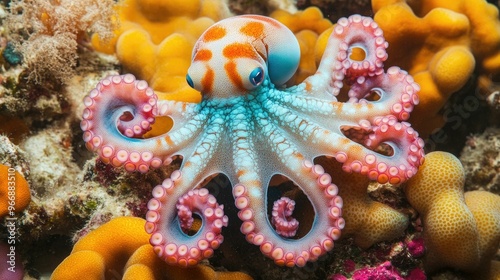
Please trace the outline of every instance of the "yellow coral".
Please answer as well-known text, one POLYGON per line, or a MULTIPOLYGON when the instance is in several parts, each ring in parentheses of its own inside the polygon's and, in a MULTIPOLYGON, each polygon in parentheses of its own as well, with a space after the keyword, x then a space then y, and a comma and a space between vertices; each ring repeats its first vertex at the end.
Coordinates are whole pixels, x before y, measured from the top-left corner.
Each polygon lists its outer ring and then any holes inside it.
POLYGON ((443 152, 433 152, 426 155, 426 159, 417 174, 408 181, 405 190, 409 203, 420 213, 423 224, 425 245, 428 251, 425 260, 426 270, 434 270, 440 267, 452 267, 467 271, 472 271, 477 267, 479 259, 479 249, 476 241, 477 237, 475 231, 476 225, 473 215, 467 207, 463 196, 464 170, 459 160, 451 154, 443 152))
POLYGON ((169 279, 208 279, 231 280, 250 280, 253 278, 243 272, 218 272, 207 266, 203 265, 199 265, 195 267, 186 268, 174 266, 166 266, 164 262, 157 257, 149 244, 139 247, 129 259, 125 267, 125 272, 123 276, 123 280, 152 279, 163 279, 167 274, 169 279))
POLYGON ((408 181, 405 190, 409 202, 421 215, 423 226, 423 233, 427 252, 425 258, 426 271, 431 272, 443 267, 452 267, 466 272, 489 271, 490 262, 499 245, 500 239, 500 197, 491 193, 480 191, 467 192, 464 197, 464 170, 459 160, 451 154, 444 152, 432 152, 427 155, 424 163, 417 174, 408 181))
POLYGON ((4 217, 11 212, 11 208, 13 213, 18 213, 25 209, 30 202, 31 198, 30 191, 28 183, 23 176, 12 168, 8 166, 0 164, 0 217, 4 217))
POLYGON ((190 102, 196 102, 200 100, 200 96, 198 92, 189 87, 185 80, 185 76, 191 60, 191 51, 196 41, 203 31, 216 21, 228 16, 229 12, 224 1, 210 0, 164 0, 160 1, 144 0, 127 0, 116 7, 119 15, 120 29, 116 31, 116 37, 108 42, 101 42, 97 36, 92 37, 92 44, 96 50, 107 53, 115 53, 126 71, 132 73, 141 79, 146 80, 149 84, 159 95, 159 99, 172 99, 190 102))
POLYGON ((472 213, 476 221, 479 238, 480 264, 484 264, 488 263, 498 250, 500 243, 500 196, 494 194, 486 191, 471 191, 465 193, 465 202, 472 213))
POLYGON ((270 16, 281 22, 291 30, 295 35, 299 43, 301 54, 298 71, 297 71, 290 81, 291 84, 295 84, 301 82, 306 78, 316 72, 317 67, 315 59, 315 46, 319 35, 333 25, 329 20, 324 18, 322 12, 316 7, 310 7, 302 11, 299 11, 293 14, 283 10, 275 10, 270 16))
POLYGON ((241 272, 217 272, 207 266, 201 265, 191 268, 185 268, 169 266, 156 256, 149 242, 149 235, 144 231, 145 220, 134 217, 120 217, 114 219, 91 232, 76 243, 71 254, 54 270, 51 280, 65 280, 69 279, 76 280, 118 279, 131 280, 178 279, 224 279, 251 280, 250 276, 241 272))
POLYGON ((353 237, 355 244, 363 248, 367 248, 378 242, 391 240, 402 235, 407 227, 409 222, 408 217, 404 214, 396 210, 385 204, 375 201, 369 197, 367 190, 370 181, 365 176, 355 173, 346 173, 341 168, 341 164, 335 161, 329 160, 321 160, 320 164, 325 167, 325 170, 332 175, 332 182, 336 184, 339 188, 339 194, 343 200, 342 214, 345 221, 345 227, 342 231, 342 237, 353 237))
POLYGON ((421 86, 420 98, 421 103, 413 112, 410 121, 423 137, 426 137, 436 129, 444 125, 445 121, 439 112, 452 94, 464 86, 469 79, 475 68, 484 73, 500 73, 500 22, 498 18, 498 10, 492 5, 483 0, 461 0, 457 1, 435 0, 416 1, 394 0, 372 0, 372 6, 375 13, 374 18, 384 32, 385 37, 389 44, 387 66, 396 65, 408 71, 421 86))

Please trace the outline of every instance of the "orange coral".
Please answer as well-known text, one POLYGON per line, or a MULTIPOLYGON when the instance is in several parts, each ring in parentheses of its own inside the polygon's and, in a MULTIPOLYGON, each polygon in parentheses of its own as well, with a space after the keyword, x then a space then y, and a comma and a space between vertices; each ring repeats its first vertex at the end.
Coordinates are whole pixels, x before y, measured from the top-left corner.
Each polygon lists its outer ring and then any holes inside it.
POLYGON ((444 125, 445 120, 439 112, 452 94, 464 86, 475 69, 483 73, 500 73, 500 25, 497 8, 483 0, 463 0, 457 1, 435 0, 416 1, 394 0, 373 0, 372 4, 375 14, 374 18, 384 32, 384 36, 389 43, 389 58, 385 65, 391 66, 396 65, 408 71, 421 86, 420 96, 421 104, 417 106, 412 114, 410 121, 423 137, 426 137, 436 129, 444 125))
POLYGON ((4 217, 8 214, 13 216, 13 213, 18 213, 25 209, 28 205, 30 203, 31 197, 30 191, 28 183, 25 179, 21 174, 10 167, 5 165, 0 165, 0 217, 4 217))
POLYGON ((69 279, 76 280, 118 279, 121 277, 125 280, 181 279, 229 279, 248 280, 252 278, 246 274, 239 272, 217 272, 207 266, 201 265, 191 268, 185 268, 169 266, 156 256, 149 242, 149 236, 144 229, 145 220, 134 217, 120 217, 114 219, 91 232, 76 243, 71 253, 54 271, 51 280, 65 280, 69 279))
POLYGON ((468 272, 480 272, 489 271, 490 262, 500 243, 500 196, 484 191, 474 191, 464 194, 464 170, 459 160, 451 154, 444 152, 432 152, 427 155, 424 163, 417 174, 408 181, 405 190, 409 203, 420 213, 423 224, 423 233, 427 251, 424 262, 427 271, 431 272, 444 267, 451 267, 468 272))

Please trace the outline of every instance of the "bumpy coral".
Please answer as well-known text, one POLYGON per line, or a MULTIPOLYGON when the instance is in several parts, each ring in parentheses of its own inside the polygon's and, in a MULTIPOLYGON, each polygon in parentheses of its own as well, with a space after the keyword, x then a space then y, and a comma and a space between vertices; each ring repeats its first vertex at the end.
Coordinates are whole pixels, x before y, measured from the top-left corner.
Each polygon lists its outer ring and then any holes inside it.
POLYGON ((477 227, 478 235, 480 258, 479 263, 482 264, 488 263, 498 250, 500 243, 500 196, 484 191, 471 191, 465 193, 465 202, 475 219, 477 227))
POLYGON ((499 246, 500 238, 500 196, 485 191, 475 191, 464 193, 464 170, 459 160, 451 154, 443 152, 433 152, 426 155, 426 160, 416 175, 408 181, 405 190, 409 203, 420 213, 423 224, 423 235, 427 249, 425 259, 426 271, 431 272, 444 267, 451 267, 468 272, 488 272, 491 259, 499 246))
POLYGON ((0 162, 5 165, 8 165, 14 168, 24 177, 28 177, 30 170, 29 166, 28 161, 25 154, 23 150, 22 150, 17 146, 13 143, 11 141, 8 137, 4 135, 0 135, 0 162))
POLYGON ((483 0, 435 1, 376 0, 371 2, 375 13, 374 18, 384 32, 389 44, 389 65, 400 65, 413 75, 422 88, 420 98, 422 103, 415 111, 411 120, 414 125, 425 137, 435 129, 441 127, 445 121, 440 111, 450 96, 466 84, 475 68, 481 73, 500 73, 500 25, 497 8, 483 0))
POLYGON ((16 214, 22 211, 27 207, 30 202, 31 198, 30 189, 28 183, 24 177, 17 171, 12 167, 0 164, 0 217, 8 216, 14 218, 16 214))
POLYGON ((205 266, 199 266, 187 269, 168 266, 155 255, 151 247, 147 245, 149 236, 144 230, 145 221, 139 218, 131 217, 120 217, 114 219, 88 234, 75 244, 71 254, 54 270, 51 280, 84 279, 94 280, 101 279, 115 279, 120 277, 125 280, 139 280, 170 279, 185 279, 189 278, 196 279, 252 279, 247 275, 240 272, 216 272, 205 266))
MULTIPOLYGON (((317 72, 298 85, 286 89, 283 85, 295 72, 300 56, 299 47, 292 32, 279 22, 267 17, 248 15, 226 19, 210 27, 199 39, 194 48, 192 63, 188 71, 187 82, 204 95, 201 103, 160 100, 145 81, 137 81, 133 75, 111 76, 101 81, 84 100, 86 107, 81 124, 87 148, 98 153, 102 161, 127 170, 144 172, 170 163, 174 155, 183 155, 182 167, 153 189, 153 199, 149 202, 146 229, 152 235, 150 240, 157 254, 167 262, 187 266, 211 256, 222 240, 220 231, 227 219, 214 197, 205 190, 193 190, 217 172, 226 174, 232 183, 236 207, 240 210, 238 217, 243 221, 241 231, 250 243, 260 246, 261 252, 279 265, 304 266, 307 261, 314 261, 331 249, 345 223, 341 215, 342 202, 336 186, 320 165, 313 164, 311 160, 320 155, 332 156, 342 163, 342 171, 359 173, 381 183, 399 184, 414 175, 423 160, 423 142, 406 121, 417 101, 418 86, 406 72, 396 67, 384 71, 383 63, 387 56, 382 32, 372 19, 357 15, 339 20, 317 72), (298 184, 308 196, 315 210, 314 223, 308 234, 297 240, 278 235, 268 220, 265 202, 270 178, 277 173, 282 174, 298 184), (170 116, 174 121, 174 127, 167 133, 156 137, 140 139, 157 116, 170 116), (195 236, 188 236, 183 233, 189 223, 171 223, 178 218, 186 219, 186 212, 197 213, 206 223, 195 236), (345 84, 350 85, 350 102, 340 102, 335 98, 345 84), (380 152, 376 148, 385 144, 391 149, 392 157, 380 152), (366 54, 361 58, 350 54, 361 50, 366 54), (378 96, 375 101, 368 98, 375 90, 378 96), (175 212, 173 206, 180 205, 175 212)), ((284 232, 291 233, 292 226, 285 225, 284 232)))

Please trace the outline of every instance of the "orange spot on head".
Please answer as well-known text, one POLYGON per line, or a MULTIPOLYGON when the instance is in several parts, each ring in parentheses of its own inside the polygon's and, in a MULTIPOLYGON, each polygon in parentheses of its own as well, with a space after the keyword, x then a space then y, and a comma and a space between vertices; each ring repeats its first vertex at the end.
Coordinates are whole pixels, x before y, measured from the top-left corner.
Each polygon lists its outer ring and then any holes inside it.
POLYGON ((251 21, 245 25, 240 29, 240 32, 248 36, 254 37, 255 38, 259 38, 263 37, 264 25, 260 22, 251 21))
POLYGON ((251 19, 263 21, 268 23, 274 26, 275 27, 281 27, 281 25, 275 20, 271 18, 258 15, 242 15, 241 17, 249 18, 251 19))
POLYGON ((207 61, 211 59, 212 57, 212 53, 210 50, 204 49, 200 49, 199 51, 198 49, 193 59, 193 61, 207 61))
POLYGON ((234 43, 227 45, 223 50, 223 55, 228 58, 230 59, 239 58, 248 58, 257 59, 258 55, 254 47, 248 43, 234 43))
POLYGON ((214 77, 214 73, 213 69, 209 68, 207 68, 207 70, 204 76, 201 81, 202 87, 202 91, 205 92, 211 92, 213 87, 214 77))
POLYGON ((236 63, 235 63, 231 61, 227 63, 226 63, 224 67, 225 67, 226 73, 232 83, 240 90, 245 91, 245 89, 243 85, 241 77, 238 72, 236 68, 236 63))
POLYGON ((205 42, 214 41, 218 40, 222 38, 226 35, 226 31, 224 27, 220 26, 216 26, 209 28, 203 35, 202 40, 205 42))

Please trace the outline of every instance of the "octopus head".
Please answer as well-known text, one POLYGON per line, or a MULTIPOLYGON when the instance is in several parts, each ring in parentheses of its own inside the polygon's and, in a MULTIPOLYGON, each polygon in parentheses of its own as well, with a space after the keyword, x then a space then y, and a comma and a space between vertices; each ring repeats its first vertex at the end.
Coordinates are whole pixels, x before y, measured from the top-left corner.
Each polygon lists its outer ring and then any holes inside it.
POLYGON ((205 31, 198 40, 193 49, 192 62, 186 78, 189 85, 195 89, 199 90, 205 98, 226 98, 245 95, 266 85, 266 80, 277 86, 282 86, 296 71, 300 58, 300 48, 294 34, 284 25, 273 19, 256 15, 243 15, 220 21, 205 31))
POLYGON ((199 49, 195 47, 192 63, 189 69, 186 78, 188 84, 195 89, 199 91, 206 97, 226 98, 234 96, 240 96, 252 91, 261 85, 267 77, 267 67, 265 61, 252 44, 248 43, 235 43, 223 46, 217 56, 212 56, 214 45, 209 49, 203 44, 198 44, 199 49))

